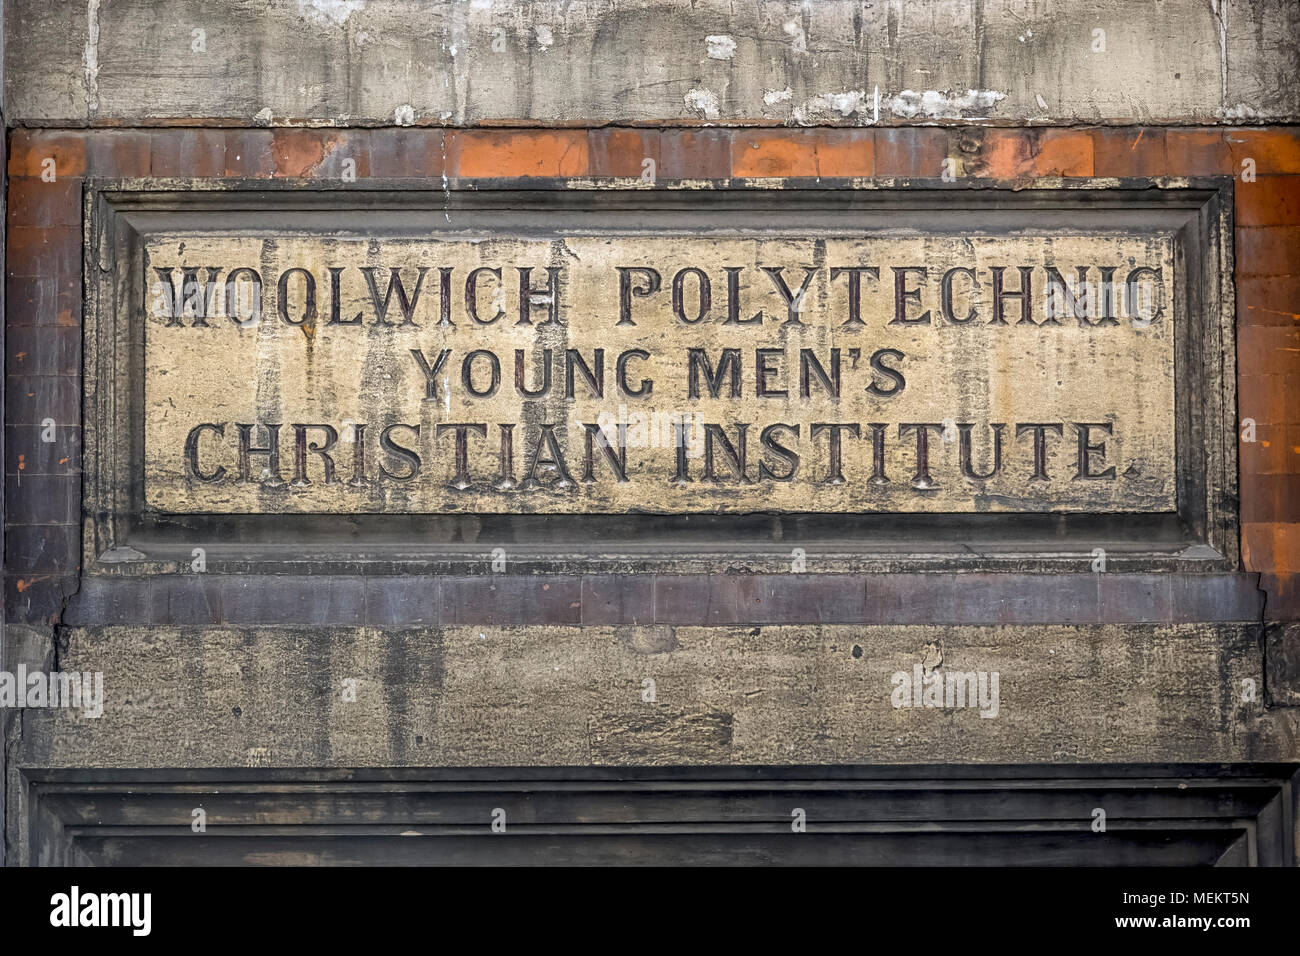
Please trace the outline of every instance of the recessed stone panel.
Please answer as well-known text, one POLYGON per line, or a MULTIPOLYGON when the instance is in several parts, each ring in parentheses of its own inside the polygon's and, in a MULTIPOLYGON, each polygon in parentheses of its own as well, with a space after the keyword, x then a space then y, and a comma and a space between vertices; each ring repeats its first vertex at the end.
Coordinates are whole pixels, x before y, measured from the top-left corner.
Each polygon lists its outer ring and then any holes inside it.
POLYGON ((157 511, 188 513, 408 513, 1049 512, 1167 512, 1175 509, 1175 267, 1171 237, 1054 232, 991 236, 954 231, 903 237, 880 231, 828 232, 810 217, 803 235, 765 229, 646 235, 613 228, 537 239, 494 232, 366 239, 294 234, 153 236, 145 246, 144 503, 157 511))
POLYGON ((819 181, 625 183, 448 181, 445 190, 399 180, 307 187, 275 182, 182 190, 154 180, 90 182, 86 199, 92 240, 85 348, 87 566, 112 573, 144 559, 152 572, 188 568, 198 547, 222 570, 250 574, 305 560, 320 573, 425 569, 464 575, 500 546, 515 570, 712 570, 723 552, 752 570, 786 571, 800 547, 824 571, 1064 566, 1073 571, 1100 546, 1111 568, 1220 570, 1236 553, 1232 317, 1223 184, 1213 180, 1038 182, 1028 186, 850 179, 819 181))

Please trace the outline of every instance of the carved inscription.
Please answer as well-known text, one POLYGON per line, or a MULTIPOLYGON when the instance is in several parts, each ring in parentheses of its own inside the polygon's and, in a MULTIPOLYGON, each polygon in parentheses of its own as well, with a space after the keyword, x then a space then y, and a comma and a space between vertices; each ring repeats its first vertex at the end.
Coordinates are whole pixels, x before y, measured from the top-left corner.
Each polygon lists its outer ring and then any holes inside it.
POLYGON ((148 508, 177 513, 565 513, 1170 511, 1175 505, 1174 264, 1168 237, 1072 235, 855 237, 715 236, 572 235, 561 239, 160 236, 147 243, 145 262, 145 497, 148 508))

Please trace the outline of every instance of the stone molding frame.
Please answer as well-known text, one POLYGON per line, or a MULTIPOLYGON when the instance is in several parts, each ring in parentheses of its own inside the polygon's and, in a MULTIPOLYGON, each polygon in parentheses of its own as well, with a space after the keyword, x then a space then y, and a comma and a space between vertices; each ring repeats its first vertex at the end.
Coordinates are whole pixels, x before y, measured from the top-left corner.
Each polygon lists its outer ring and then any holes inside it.
POLYGON ((946 766, 773 768, 769 767, 338 770, 22 770, 13 824, 19 865, 336 865, 384 863, 402 865, 620 863, 699 864, 723 854, 733 862, 808 865, 1050 865, 1295 866, 1297 848, 1290 842, 1300 778, 1294 765, 1166 765, 953 768, 946 766), (805 809, 808 830, 792 834, 790 807, 805 809), (493 833, 489 824, 495 807, 506 811, 506 833, 493 833), (1094 808, 1105 809, 1105 832, 1093 831, 1094 808), (196 807, 204 810, 205 833, 191 830, 196 807))
POLYGON ((442 191, 421 180, 370 180, 354 183, 204 180, 86 180, 84 202, 86 298, 84 372, 85 456, 83 566, 89 576, 182 572, 194 547, 204 546, 211 571, 256 574, 310 569, 313 573, 467 573, 481 568, 485 541, 509 546, 520 570, 563 572, 715 571, 721 566, 768 572, 787 568, 792 542, 817 548, 821 568, 837 572, 972 570, 1046 571, 1072 569, 1101 542, 1115 571, 1231 571, 1239 568, 1237 489, 1231 178, 1164 179, 1044 179, 1011 183, 879 179, 686 181, 649 186, 634 180, 450 180, 442 191), (925 515, 559 516, 184 516, 166 519, 145 512, 140 484, 142 384, 139 371, 142 237, 184 221, 185 229, 251 229, 273 210, 277 230, 338 225, 344 215, 384 214, 376 231, 433 228, 446 208, 516 224, 635 213, 638 227, 664 226, 703 209, 710 222, 801 221, 820 214, 864 229, 898 229, 897 213, 907 211, 914 229, 964 216, 991 233, 1034 223, 1080 230, 1164 230, 1175 237, 1177 313, 1184 319, 1175 328, 1178 512, 1162 515, 925 515))

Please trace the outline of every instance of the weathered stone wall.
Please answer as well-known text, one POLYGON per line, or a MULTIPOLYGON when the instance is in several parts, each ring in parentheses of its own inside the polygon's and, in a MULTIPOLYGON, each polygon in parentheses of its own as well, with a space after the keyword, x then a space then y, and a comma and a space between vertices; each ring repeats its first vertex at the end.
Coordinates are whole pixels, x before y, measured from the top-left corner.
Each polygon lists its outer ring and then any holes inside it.
POLYGON ((1256 633, 1239 625, 1128 625, 1013 626, 843 625, 334 628, 75 628, 67 631, 60 667, 109 674, 115 698, 103 717, 91 720, 59 710, 29 711, 18 759, 21 766, 139 768, 146 739, 148 764, 160 767, 350 767, 837 764, 1270 761, 1287 759, 1298 731, 1294 708, 1269 708, 1239 699, 1240 681, 1263 679, 1256 633), (985 689, 983 705, 948 711, 937 726, 892 703, 893 676, 921 663, 957 671, 998 673, 999 685, 985 689), (355 704, 333 691, 349 678, 358 684, 355 704), (658 706, 647 706, 642 691, 653 680, 658 706))
POLYGON ((406 2, 398 0, 252 0, 205 5, 187 0, 9 3, 9 111, 16 122, 50 125, 125 124, 470 125, 503 123, 547 126, 638 123, 845 125, 991 122, 996 124, 1290 122, 1300 118, 1300 94, 1294 85, 1300 13, 1290 0, 937 0, 933 2, 648 0, 406 2))
POLYGON ((1288 0, 992 0, 964 2, 536 3, 277 0, 44 3, 5 3, 5 118, 9 126, 5 304, 5 632, 0 667, 104 671, 115 704, 95 721, 56 711, 3 711, 7 846, 25 842, 26 769, 515 765, 1296 762, 1300 755, 1300 133, 1300 7, 1288 0), (1238 495, 1218 503, 1240 517, 1240 548, 1204 573, 1122 554, 1106 573, 1091 572, 1086 548, 1051 570, 969 555, 934 573, 827 573, 785 574, 747 562, 682 557, 681 573, 608 573, 545 564, 500 575, 465 571, 411 578, 354 567, 319 575, 290 563, 273 575, 250 568, 237 540, 213 548, 207 574, 83 570, 95 515, 84 513, 85 340, 84 191, 92 179, 151 178, 179 187, 273 180, 335 185, 350 158, 360 179, 636 181, 650 158, 661 180, 938 179, 1019 185, 1044 179, 1210 177, 1231 185, 1237 355, 1204 357, 1205 376, 1235 367, 1238 495), (918 666, 1002 673, 1000 716, 891 707, 891 676, 918 666), (340 704, 339 686, 357 681, 357 703, 340 704), (655 680, 657 704, 643 702, 643 680, 655 680))

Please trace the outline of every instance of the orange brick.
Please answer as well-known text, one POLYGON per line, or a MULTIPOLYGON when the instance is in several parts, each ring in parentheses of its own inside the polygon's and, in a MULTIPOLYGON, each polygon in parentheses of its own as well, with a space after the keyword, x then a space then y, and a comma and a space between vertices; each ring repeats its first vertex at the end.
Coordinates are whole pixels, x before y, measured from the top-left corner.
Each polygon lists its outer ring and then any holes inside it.
POLYGON ((1230 150, 1225 131, 1219 129, 1168 129, 1165 133, 1165 150, 1168 175, 1189 176, 1231 175, 1233 171, 1230 150))
POLYGON ((1282 276, 1239 276, 1237 283, 1237 315, 1239 328, 1246 325, 1275 326, 1290 326, 1300 324, 1300 275, 1282 276))
POLYGON ((151 133, 138 131, 114 130, 96 130, 85 135, 86 175, 98 177, 143 177, 165 174, 151 168, 151 133))
POLYGON ((82 176, 86 170, 84 138, 77 134, 50 133, 42 131, 15 131, 10 138, 9 176, 30 176, 39 177, 49 168, 44 164, 47 159, 54 158, 53 172, 56 178, 82 176))
POLYGON ((1243 169, 1243 160, 1250 158, 1255 160, 1255 175, 1300 174, 1300 131, 1293 129, 1233 129, 1228 131, 1225 137, 1231 153, 1231 172, 1239 177, 1243 169))
POLYGON ((815 141, 808 137, 783 130, 753 130, 737 134, 733 139, 732 158, 732 175, 739 178, 796 177, 816 177, 818 173, 815 141))
POLYGON ((975 157, 963 163, 963 173, 969 175, 1000 179, 1015 179, 1027 174, 1030 164, 1031 149, 1027 131, 994 128, 985 130, 975 157))
MULTIPOLYGON (((1241 372, 1253 374, 1283 374, 1291 372, 1300 372, 1300 327, 1292 328, 1272 326, 1246 326, 1238 330, 1238 368, 1241 372)), ((1300 402, 1297 406, 1297 417, 1300 418, 1300 402)))
POLYGON ((1256 425, 1254 442, 1239 441, 1240 470, 1242 475, 1287 474, 1295 473, 1295 460, 1300 457, 1293 449, 1294 432, 1298 426, 1265 423, 1256 425))
POLYGON ((1282 473, 1278 474, 1242 474, 1240 486, 1241 518, 1242 523, 1253 522, 1300 522, 1300 476, 1282 473))
POLYGON ((604 128, 590 131, 588 143, 590 168, 590 174, 597 177, 640 178, 647 169, 646 160, 653 161, 653 178, 660 177, 660 131, 650 129, 604 128))
POLYGON ((473 130, 454 133, 449 137, 448 148, 449 162, 460 176, 474 178, 541 177, 566 178, 588 175, 589 166, 587 130, 473 130))
POLYGON ((1255 572, 1270 571, 1274 569, 1273 547, 1274 543, 1273 525, 1269 523, 1243 523, 1241 527, 1242 557, 1247 570, 1255 572))
POLYGON ((72 275, 81 273, 81 228, 74 226, 42 227, 23 227, 10 228, 7 235, 6 250, 6 274, 12 276, 72 275))
POLYGON ((10 226, 43 226, 80 225, 82 218, 82 194, 83 180, 79 178, 61 178, 52 183, 33 177, 16 177, 10 179, 8 197, 8 219, 10 226))
POLYGON ((826 178, 870 177, 875 174, 875 139, 873 130, 843 129, 822 130, 815 144, 815 161, 818 176, 826 178))
POLYGON ((975 159, 964 164, 965 174, 998 179, 1012 179, 1048 176, 1091 176, 1094 172, 1094 146, 1089 134, 1072 130, 1000 129, 986 129, 975 159))
POLYGON ((893 127, 877 129, 875 139, 875 175, 883 177, 940 178, 944 170, 943 163, 949 154, 950 135, 947 130, 929 127, 893 127))
POLYGON ((728 179, 732 174, 732 131, 724 129, 704 129, 700 130, 664 130, 660 140, 660 177, 668 179, 728 179))
POLYGON ((1282 573, 1300 573, 1300 523, 1288 523, 1273 523, 1274 532, 1273 543, 1273 570, 1282 573))
POLYGON ((1252 182, 1237 182, 1235 189, 1235 213, 1237 226, 1255 226, 1300 224, 1300 176, 1261 176, 1252 182))
POLYGON ((224 175, 231 178, 271 178, 274 173, 273 140, 272 131, 264 129, 233 129, 225 132, 224 175))
POLYGON ((1092 132, 1095 154, 1095 172, 1097 176, 1114 177, 1147 177, 1168 175, 1165 133, 1163 129, 1148 127, 1134 128, 1097 129, 1092 132))
POLYGON ((148 152, 144 158, 147 165, 143 175, 183 178, 219 178, 226 174, 226 131, 218 129, 158 129, 149 133, 148 152))
POLYGON ((1293 425, 1297 417, 1294 397, 1300 393, 1300 374, 1262 373, 1243 371, 1238 376, 1238 412, 1241 419, 1252 418, 1258 427, 1266 424, 1279 425, 1293 425))
POLYGON ((273 131, 272 150, 274 161, 274 178, 308 178, 314 176, 327 156, 339 144, 339 137, 330 131, 306 129, 278 129, 273 131))
POLYGON ((339 147, 321 169, 335 169, 341 174, 343 157, 355 157, 357 176, 373 176, 379 178, 441 178, 444 172, 450 174, 446 159, 449 140, 442 129, 420 127, 404 127, 352 132, 348 141, 339 147))
MULTIPOLYGON (((322 162, 311 174, 318 179, 344 179, 348 176, 354 176, 360 179, 370 178, 373 174, 371 170, 371 134, 375 131, 350 129, 332 131, 333 141, 322 162)), ((433 132, 434 136, 424 137, 424 147, 434 152, 425 165, 432 171, 427 175, 441 178, 445 168, 442 155, 444 139, 442 130, 420 129, 421 133, 433 132)))
POLYGON ((1238 276, 1263 276, 1286 277, 1300 274, 1300 226, 1267 226, 1236 229, 1236 271, 1238 276))
POLYGON ((1095 165, 1094 144, 1091 136, 1085 132, 1066 130, 1047 130, 1036 136, 1037 150, 1032 159, 1033 170, 1037 176, 1087 177, 1094 175, 1095 165))

